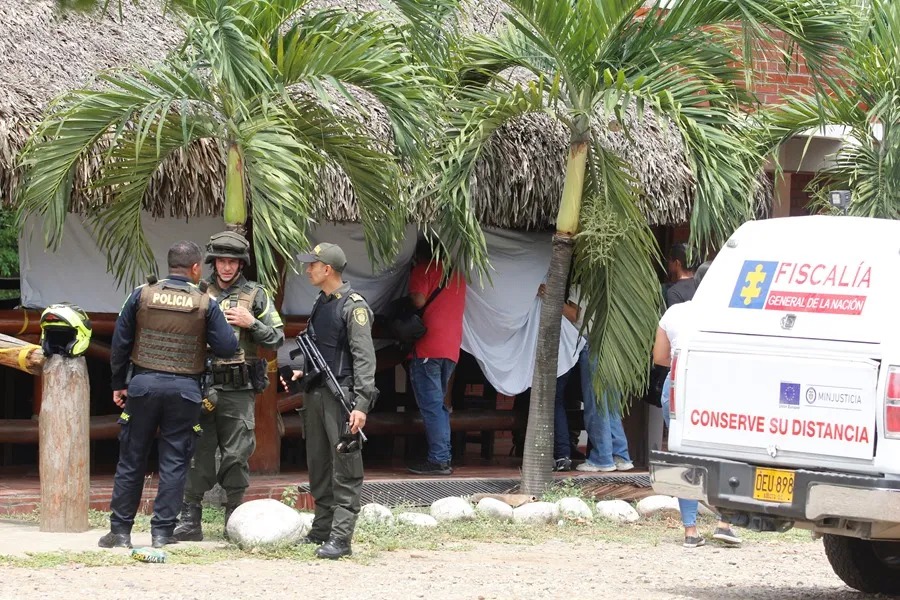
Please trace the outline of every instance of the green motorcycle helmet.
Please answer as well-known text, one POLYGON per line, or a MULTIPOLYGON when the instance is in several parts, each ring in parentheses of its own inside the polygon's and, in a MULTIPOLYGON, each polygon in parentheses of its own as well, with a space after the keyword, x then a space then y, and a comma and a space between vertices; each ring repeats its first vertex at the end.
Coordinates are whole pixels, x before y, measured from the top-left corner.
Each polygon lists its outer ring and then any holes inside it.
POLYGON ((249 251, 250 245, 245 237, 237 233, 230 231, 224 231, 211 236, 206 247, 206 255, 205 262, 213 266, 216 258, 235 258, 243 261, 245 267, 251 264, 249 251))
POLYGON ((56 354, 71 357, 83 356, 89 346, 92 333, 92 327, 91 322, 86 312, 76 305, 67 303, 49 305, 43 312, 40 319, 41 335, 40 341, 43 352, 47 357, 56 354))

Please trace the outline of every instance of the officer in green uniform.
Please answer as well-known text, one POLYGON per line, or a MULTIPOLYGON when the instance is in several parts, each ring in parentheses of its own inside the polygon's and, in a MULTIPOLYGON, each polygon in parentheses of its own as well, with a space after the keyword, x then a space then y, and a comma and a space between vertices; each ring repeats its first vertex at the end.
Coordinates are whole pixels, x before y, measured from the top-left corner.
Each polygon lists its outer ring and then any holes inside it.
POLYGON ((210 402, 199 420, 203 431, 189 472, 182 510, 174 536, 181 541, 199 541, 203 539, 201 524, 201 502, 204 494, 218 482, 226 492, 225 524, 242 500, 249 483, 249 459, 255 448, 254 422, 255 395, 264 389, 267 379, 267 365, 265 359, 258 358, 258 347, 277 349, 284 342, 283 323, 268 292, 258 283, 246 280, 241 271, 250 264, 248 240, 236 233, 227 231, 211 236, 207 248, 206 262, 214 267, 208 286, 208 294, 217 300, 238 339, 240 350, 230 359, 213 359, 210 402), (222 453, 218 473, 215 464, 217 447, 222 453))
MULTIPOLYGON (((310 314, 309 329, 320 352, 354 405, 354 410, 347 416, 337 398, 322 383, 304 393, 304 426, 311 495, 315 501, 315 516, 309 533, 301 542, 320 545, 315 554, 321 558, 337 559, 351 554, 351 540, 360 506, 360 496, 363 480, 363 464, 360 450, 344 453, 336 450, 346 423, 351 434, 355 434, 364 427, 367 414, 375 400, 375 352, 371 334, 373 315, 364 298, 353 290, 341 277, 347 262, 344 251, 336 244, 320 243, 308 254, 301 255, 298 259, 306 264, 306 273, 311 283, 321 290, 310 314)), ((295 370, 294 380, 303 374, 295 370)))

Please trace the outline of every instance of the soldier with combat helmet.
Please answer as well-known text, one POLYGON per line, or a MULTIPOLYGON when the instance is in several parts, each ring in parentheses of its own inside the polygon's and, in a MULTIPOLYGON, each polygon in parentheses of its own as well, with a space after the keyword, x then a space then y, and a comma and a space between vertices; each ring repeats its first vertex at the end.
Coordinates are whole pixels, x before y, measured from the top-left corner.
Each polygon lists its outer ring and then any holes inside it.
POLYGON ((249 484, 249 459, 255 448, 255 396, 267 385, 266 360, 258 357, 258 348, 277 349, 284 341, 283 324, 270 295, 261 284, 247 280, 241 271, 250 264, 249 242, 241 235, 230 230, 212 235, 207 246, 206 262, 214 268, 209 280, 208 292, 220 305, 239 342, 240 349, 233 357, 226 359, 213 359, 211 365, 212 374, 209 404, 200 421, 203 432, 190 470, 179 524, 174 535, 179 541, 199 541, 203 539, 201 524, 201 502, 204 494, 218 482, 226 492, 225 525, 236 507, 242 503, 245 491, 249 484), (216 448, 221 451, 220 467, 216 470, 216 448))

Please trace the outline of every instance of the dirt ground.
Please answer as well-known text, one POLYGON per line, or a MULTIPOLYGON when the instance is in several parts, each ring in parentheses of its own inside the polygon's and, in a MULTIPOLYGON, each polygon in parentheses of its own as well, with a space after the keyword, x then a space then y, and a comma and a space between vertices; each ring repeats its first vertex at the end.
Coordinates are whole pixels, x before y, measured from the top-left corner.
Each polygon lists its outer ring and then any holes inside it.
POLYGON ((40 569, 0 567, 0 599, 88 598, 95 600, 130 598, 214 599, 309 598, 384 599, 404 598, 453 599, 620 598, 727 600, 769 600, 791 598, 834 600, 872 598, 847 588, 830 570, 820 542, 790 540, 747 543, 740 549, 727 549, 711 545, 687 551, 672 536, 656 544, 590 540, 570 541, 553 540, 534 545, 474 542, 456 550, 398 550, 336 562, 245 559, 224 561, 209 565, 145 564, 111 567, 64 566, 40 569))

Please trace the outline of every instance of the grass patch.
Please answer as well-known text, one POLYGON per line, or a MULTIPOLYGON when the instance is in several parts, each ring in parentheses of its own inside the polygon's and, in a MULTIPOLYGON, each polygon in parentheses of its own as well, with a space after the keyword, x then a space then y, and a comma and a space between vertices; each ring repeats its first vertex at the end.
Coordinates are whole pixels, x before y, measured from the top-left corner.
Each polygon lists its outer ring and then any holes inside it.
MULTIPOLYGON (((216 507, 204 507, 202 519, 204 527, 204 535, 212 540, 223 539, 222 532, 224 524, 224 510, 216 507)), ((110 529, 109 512, 90 509, 88 514, 89 528, 94 529, 110 529)), ((7 513, 0 515, 1 519, 32 523, 38 523, 40 519, 40 508, 28 513, 7 513)), ((151 514, 137 513, 133 528, 133 533, 142 533, 151 531, 151 514)))
MULTIPOLYGON (((446 523, 424 530, 415 526, 399 522, 392 526, 372 523, 358 523, 353 542, 354 556, 350 559, 367 565, 384 552, 405 551, 467 551, 482 543, 533 546, 552 541, 575 544, 600 541, 626 545, 680 544, 683 532, 678 516, 659 515, 628 524, 618 524, 598 519, 591 522, 566 521, 562 525, 552 524, 542 525, 499 522, 479 515, 474 521, 446 523)), ((184 544, 166 548, 168 564, 204 565, 250 557, 267 560, 316 561, 313 545, 243 550, 231 544, 213 547, 184 544)), ((137 565, 127 552, 98 550, 90 552, 64 552, 38 553, 24 557, 0 556, 0 566, 38 569, 72 565, 95 567, 137 565)), ((808 531, 795 529, 783 534, 758 533, 737 529, 746 545, 781 545, 787 543, 810 543, 812 539, 808 531)), ((218 508, 205 507, 203 512, 204 538, 213 541, 221 539, 224 511, 218 508)), ((91 510, 90 521, 92 527, 108 528, 108 514, 91 510)), ((704 535, 710 536, 716 522, 714 518, 703 515, 698 518, 698 526, 704 535)), ((149 515, 137 515, 135 532, 149 531, 149 515)), ((590 502, 575 490, 560 486, 558 498, 578 496, 590 502)), ((27 515, 10 515, 16 520, 33 522, 39 520, 39 512, 27 515)), ((406 506, 394 510, 395 515, 401 512, 427 512, 426 508, 406 506)))

